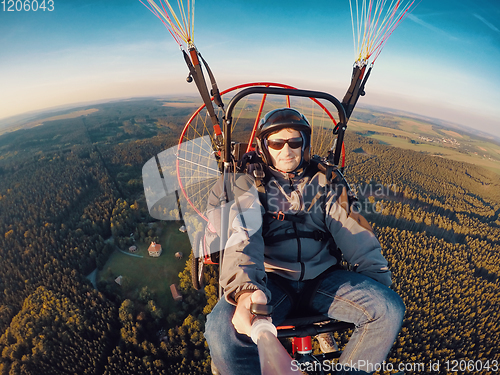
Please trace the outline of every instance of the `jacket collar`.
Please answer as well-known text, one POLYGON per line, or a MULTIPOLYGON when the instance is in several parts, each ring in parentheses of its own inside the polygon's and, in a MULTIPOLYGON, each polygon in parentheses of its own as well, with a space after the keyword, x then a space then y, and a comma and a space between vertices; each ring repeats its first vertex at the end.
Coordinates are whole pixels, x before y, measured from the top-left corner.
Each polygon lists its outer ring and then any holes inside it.
POLYGON ((291 180, 295 182, 301 179, 307 167, 307 166, 303 168, 300 168, 292 172, 286 172, 279 170, 272 166, 269 166, 269 170, 272 175, 272 176, 278 180, 289 182, 291 180))

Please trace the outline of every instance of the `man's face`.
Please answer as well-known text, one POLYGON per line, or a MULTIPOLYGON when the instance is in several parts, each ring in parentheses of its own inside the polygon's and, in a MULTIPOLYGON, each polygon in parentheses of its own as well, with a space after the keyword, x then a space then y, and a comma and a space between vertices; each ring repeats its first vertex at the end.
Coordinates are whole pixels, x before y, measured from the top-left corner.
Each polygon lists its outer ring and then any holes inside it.
POLYGON ((293 147, 296 142, 298 145, 298 138, 301 138, 301 133, 297 130, 285 128, 276 133, 272 134, 268 137, 268 150, 271 157, 271 162, 275 168, 284 172, 292 172, 298 167, 301 161, 301 147, 292 148, 288 142, 280 149, 272 148, 273 144, 282 145, 282 141, 288 141, 295 138, 295 142, 291 143, 293 147))

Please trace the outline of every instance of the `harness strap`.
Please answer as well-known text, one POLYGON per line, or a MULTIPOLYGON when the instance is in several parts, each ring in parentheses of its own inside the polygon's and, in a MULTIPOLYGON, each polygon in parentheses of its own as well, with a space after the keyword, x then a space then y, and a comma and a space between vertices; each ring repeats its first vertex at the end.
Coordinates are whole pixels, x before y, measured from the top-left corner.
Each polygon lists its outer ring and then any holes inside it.
MULTIPOLYGON (((332 237, 325 232, 318 230, 313 231, 297 231, 295 236, 292 238, 309 238, 313 239, 317 241, 324 241, 328 240, 332 237)), ((264 238, 265 245, 271 245, 285 240, 289 240, 292 236, 289 234, 283 234, 264 238)))
POLYGON ((214 76, 206 61, 205 61, 201 55, 198 51, 198 55, 203 63, 208 74, 211 82, 212 88, 210 92, 210 94, 214 97, 214 101, 217 106, 223 109, 224 105, 222 101, 218 87, 214 76))
POLYGON ((283 211, 276 212, 268 211, 263 215, 266 216, 271 217, 277 220, 282 221, 288 221, 300 223, 304 223, 306 220, 304 215, 287 214, 282 212, 283 211))
MULTIPOLYGON (((183 50, 183 55, 191 76, 194 80, 200 94, 205 104, 206 109, 209 114, 211 118, 212 124, 214 127, 219 127, 219 122, 214 110, 210 95, 208 90, 201 66, 199 63, 198 55, 198 51, 194 47, 189 49, 189 55, 183 50)), ((220 131, 220 127, 219 129, 215 131, 220 131)))

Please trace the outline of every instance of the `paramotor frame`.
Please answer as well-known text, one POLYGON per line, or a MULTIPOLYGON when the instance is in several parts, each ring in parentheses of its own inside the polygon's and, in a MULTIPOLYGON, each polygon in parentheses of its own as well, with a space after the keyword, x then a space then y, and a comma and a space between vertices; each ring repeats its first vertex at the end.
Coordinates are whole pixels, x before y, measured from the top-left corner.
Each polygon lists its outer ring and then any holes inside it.
MULTIPOLYGON (((236 97, 246 90, 251 89, 252 93, 245 95, 243 102, 239 99, 231 106, 230 113, 231 126, 227 126, 229 107, 225 114, 221 108, 216 109, 219 117, 224 119, 224 141, 222 145, 217 137, 216 130, 211 127, 211 122, 204 110, 205 104, 201 105, 188 120, 180 136, 178 144, 176 167, 179 186, 183 196, 198 215, 206 221, 204 213, 207 195, 223 171, 223 155, 233 155, 235 146, 243 147, 243 152, 253 150, 253 143, 257 126, 264 112, 275 108, 292 106, 290 96, 294 97, 293 106, 305 113, 311 123, 313 131, 312 138, 312 152, 321 156, 325 155, 334 147, 335 139, 332 135, 339 132, 339 124, 344 122, 338 122, 332 113, 336 113, 338 118, 339 108, 319 100, 332 96, 328 94, 310 91, 311 95, 320 95, 320 97, 301 96, 296 94, 304 92, 290 85, 268 82, 253 82, 235 86, 223 91, 221 95, 236 97), (263 94, 260 100, 248 98, 249 94, 263 94), (281 101, 275 101, 276 96, 286 97, 281 101), (196 139, 196 146, 192 143, 196 139), (232 136, 237 133, 236 139, 232 136), (280 90, 290 90, 285 92, 280 90), (246 135, 249 131, 250 136, 246 135)), ((338 164, 342 169, 345 164, 345 154, 343 142, 339 142, 338 151, 338 164)))

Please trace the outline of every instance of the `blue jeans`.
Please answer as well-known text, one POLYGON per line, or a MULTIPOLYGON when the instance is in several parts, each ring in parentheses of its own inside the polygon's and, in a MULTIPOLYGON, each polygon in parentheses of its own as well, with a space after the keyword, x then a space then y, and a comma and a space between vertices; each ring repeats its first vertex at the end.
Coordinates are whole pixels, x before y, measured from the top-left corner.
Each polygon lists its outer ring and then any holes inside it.
MULTIPOLYGON (((337 269, 327 276, 321 283, 312 302, 312 307, 320 313, 341 321, 354 323, 356 327, 339 360, 340 364, 345 364, 353 370, 347 373, 368 374, 374 372, 373 367, 384 361, 402 325, 405 307, 399 295, 387 287, 364 275, 337 269)), ((209 346, 212 360, 221 374, 253 375, 261 373, 257 347, 248 336, 237 333, 231 321, 235 308, 222 297, 207 318, 205 336, 209 346)), ((291 307, 291 300, 270 278, 267 285, 272 294, 271 304, 274 306, 273 323, 278 326, 285 318, 291 307)), ((289 284, 299 292, 303 287, 304 282, 289 280, 289 284)))

